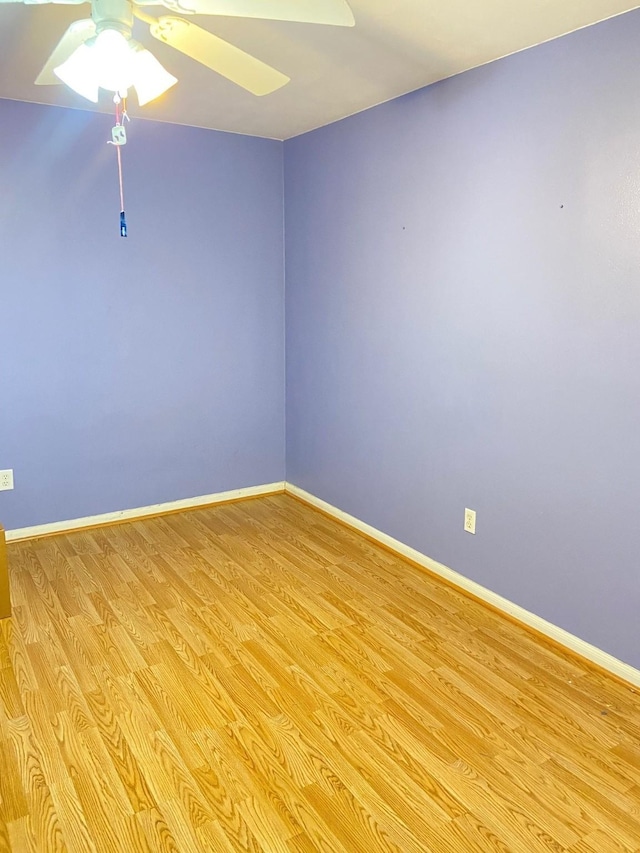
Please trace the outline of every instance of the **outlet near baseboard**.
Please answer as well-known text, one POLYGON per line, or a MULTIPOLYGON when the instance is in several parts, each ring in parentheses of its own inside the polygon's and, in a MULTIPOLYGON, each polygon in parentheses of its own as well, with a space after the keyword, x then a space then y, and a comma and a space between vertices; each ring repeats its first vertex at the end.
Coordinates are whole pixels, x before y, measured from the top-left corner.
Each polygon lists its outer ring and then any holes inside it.
POLYGON ((475 534, 476 530, 476 512, 471 509, 465 508, 464 521, 464 530, 469 533, 475 534))
POLYGON ((13 473, 13 469, 7 469, 3 470, 0 470, 0 491, 7 490, 12 490, 14 487, 13 473))

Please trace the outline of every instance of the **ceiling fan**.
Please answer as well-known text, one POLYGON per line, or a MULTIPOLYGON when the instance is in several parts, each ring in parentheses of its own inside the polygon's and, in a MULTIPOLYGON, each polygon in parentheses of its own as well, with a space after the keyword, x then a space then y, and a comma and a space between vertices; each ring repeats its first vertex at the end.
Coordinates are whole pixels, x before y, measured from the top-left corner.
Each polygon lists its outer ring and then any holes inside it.
MULTIPOLYGON (((354 17, 346 0, 91 0, 91 18, 77 20, 69 26, 34 82, 39 85, 65 83, 88 99, 97 103, 100 87, 125 97, 128 89, 134 87, 140 104, 153 100, 177 82, 176 78, 164 69, 155 57, 132 38, 133 21, 137 18, 149 24, 151 35, 256 95, 270 94, 290 81, 286 75, 187 19, 168 15, 156 18, 146 14, 145 7, 159 5, 185 15, 215 15, 343 26, 354 26, 354 17)), ((87 0, 0 0, 0 3, 23 2, 29 6, 52 2, 67 5, 77 5, 87 0)))

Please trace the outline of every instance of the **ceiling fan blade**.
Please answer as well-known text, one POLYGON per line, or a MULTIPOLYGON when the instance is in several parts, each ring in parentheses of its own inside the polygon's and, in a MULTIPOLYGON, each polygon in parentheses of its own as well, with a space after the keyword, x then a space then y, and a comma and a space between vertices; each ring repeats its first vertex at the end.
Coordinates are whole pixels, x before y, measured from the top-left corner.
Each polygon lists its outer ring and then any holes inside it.
POLYGON ((22 3, 26 5, 39 5, 53 3, 67 5, 78 5, 88 1, 86 0, 0 0, 0 3, 22 3))
POLYGON ((290 78, 256 58, 185 19, 163 16, 150 25, 151 34, 157 39, 171 46, 256 95, 269 94, 289 82, 290 78))
POLYGON ((345 0, 135 0, 136 5, 156 5, 161 4, 174 11, 186 14, 197 14, 242 17, 342 26, 354 26, 355 20, 351 9, 345 0))
POLYGON ((72 23, 59 42, 35 81, 36 85, 49 85, 58 84, 62 82, 54 73, 54 69, 66 61, 76 49, 89 38, 96 34, 96 28, 92 19, 82 19, 72 23))

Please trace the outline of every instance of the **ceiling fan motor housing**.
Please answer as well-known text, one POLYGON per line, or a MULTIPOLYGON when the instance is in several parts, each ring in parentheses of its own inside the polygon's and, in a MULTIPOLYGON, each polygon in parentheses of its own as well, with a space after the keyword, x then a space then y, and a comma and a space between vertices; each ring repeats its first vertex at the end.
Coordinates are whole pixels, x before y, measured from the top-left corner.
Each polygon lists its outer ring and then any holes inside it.
POLYGON ((108 29, 116 30, 122 34, 127 39, 131 38, 133 23, 133 7, 130 0, 93 0, 92 5, 92 18, 96 26, 96 30, 98 34, 102 31, 108 29))

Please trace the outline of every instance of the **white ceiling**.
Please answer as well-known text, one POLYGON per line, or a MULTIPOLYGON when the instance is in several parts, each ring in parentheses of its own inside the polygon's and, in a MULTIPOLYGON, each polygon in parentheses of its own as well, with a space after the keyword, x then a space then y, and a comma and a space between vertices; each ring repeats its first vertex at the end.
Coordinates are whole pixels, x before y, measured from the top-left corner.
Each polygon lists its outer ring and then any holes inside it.
MULTIPOLYGON (((160 100, 141 108, 130 105, 131 114, 165 121, 279 139, 286 139, 452 75, 640 6, 630 0, 349 0, 357 23, 353 28, 203 16, 194 17, 194 21, 289 75, 292 82, 269 96, 257 98, 151 37, 145 24, 136 21, 134 34, 180 81, 160 100)), ((80 108, 94 106, 63 86, 37 87, 32 83, 53 48, 71 21, 90 16, 89 6, 0 4, 0 97, 80 108)), ((107 92, 98 108, 105 113, 113 110, 107 92)), ((151 7, 147 12, 164 14, 162 7, 151 7)))

